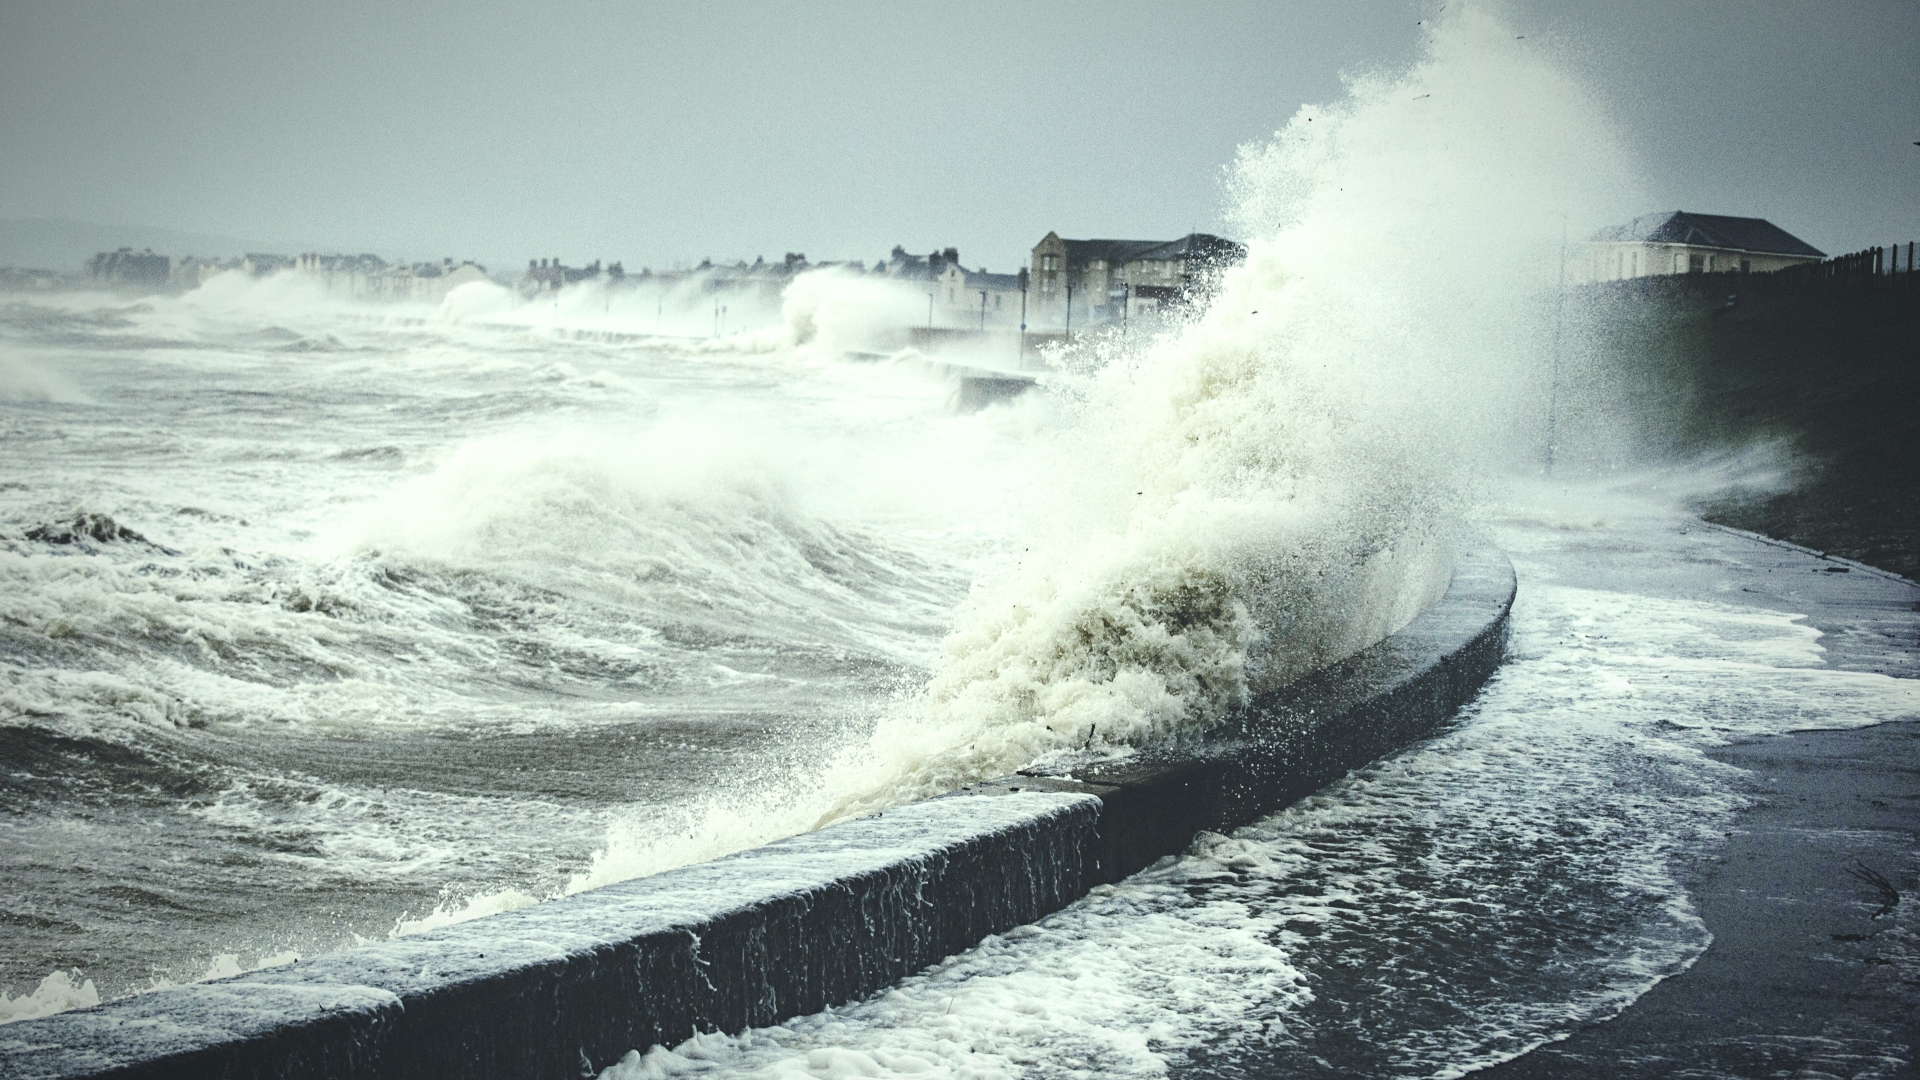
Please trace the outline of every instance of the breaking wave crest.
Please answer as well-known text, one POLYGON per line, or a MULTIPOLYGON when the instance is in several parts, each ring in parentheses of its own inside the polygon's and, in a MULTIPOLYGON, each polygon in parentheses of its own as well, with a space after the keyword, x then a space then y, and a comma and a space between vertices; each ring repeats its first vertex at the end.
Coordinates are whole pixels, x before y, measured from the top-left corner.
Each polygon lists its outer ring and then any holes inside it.
MULTIPOLYGON (((1245 146, 1225 177, 1233 215, 1250 237, 1247 261, 1225 273, 1204 313, 1144 341, 1094 333, 1053 357, 1050 399, 1063 421, 1040 439, 1050 508, 1015 570, 974 585, 926 688, 881 718, 871 738, 840 753, 826 772, 797 779, 769 808, 715 810, 754 841, 929 795, 1058 754, 1117 754, 1201 734, 1255 694, 1388 636, 1446 588, 1456 517, 1473 504, 1487 475, 1525 462, 1536 446, 1554 323, 1553 293, 1563 235, 1615 210, 1636 189, 1619 136, 1583 89, 1485 12, 1468 7, 1441 21, 1420 60, 1404 72, 1356 77, 1339 105, 1302 107, 1270 141, 1245 146)), ((631 836, 616 835, 582 883, 664 868, 631 836)))
POLYGON ((1059 519, 1010 578, 975 588, 925 695, 881 726, 878 753, 905 755, 899 790, 845 803, 851 811, 909 792, 917 796, 1070 747, 1125 748, 1200 732, 1256 693, 1385 637, 1436 597, 1448 579, 1451 519, 1473 498, 1475 473, 1508 463, 1551 332, 1550 298, 1564 206, 1605 207, 1624 187, 1617 138, 1579 88, 1485 14, 1469 9, 1446 22, 1423 60, 1400 76, 1355 79, 1349 101, 1332 108, 1304 107, 1270 143, 1245 147, 1228 176, 1238 218, 1253 234, 1246 263, 1225 274, 1212 305, 1196 320, 1135 347, 1117 337, 1083 343, 1065 355, 1056 393, 1074 421, 1053 439, 1051 477, 1061 488, 1059 519))

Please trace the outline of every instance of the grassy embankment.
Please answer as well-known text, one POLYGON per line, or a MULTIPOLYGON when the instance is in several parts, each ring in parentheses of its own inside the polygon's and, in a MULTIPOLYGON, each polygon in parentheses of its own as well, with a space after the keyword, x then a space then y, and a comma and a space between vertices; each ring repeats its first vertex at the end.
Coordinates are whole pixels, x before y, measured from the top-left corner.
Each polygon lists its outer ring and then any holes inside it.
POLYGON ((1920 284, 1860 278, 1785 289, 1722 274, 1589 285, 1574 302, 1569 372, 1575 396, 1634 417, 1636 442, 1664 453, 1716 454, 1770 442, 1792 447, 1787 490, 1761 494, 1716 496, 1700 506, 1708 520, 1780 538, 1920 579, 1920 284))

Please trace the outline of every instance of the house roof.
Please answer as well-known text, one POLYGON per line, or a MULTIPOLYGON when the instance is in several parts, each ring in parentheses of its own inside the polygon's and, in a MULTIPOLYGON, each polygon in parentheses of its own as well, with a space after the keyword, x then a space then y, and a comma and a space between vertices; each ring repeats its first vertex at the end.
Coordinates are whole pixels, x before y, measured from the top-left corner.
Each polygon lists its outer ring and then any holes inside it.
POLYGON ((1128 259, 1168 260, 1182 258, 1225 258, 1236 261, 1245 258, 1246 250, 1243 245, 1208 234, 1193 233, 1172 241, 1165 242, 1149 250, 1133 253, 1128 259))
POLYGON ((1821 259, 1825 254, 1764 219, 1702 214, 1677 211, 1645 215, 1623 225, 1601 230, 1591 238, 1596 241, 1668 243, 1821 259))
POLYGON ((1246 252, 1243 246, 1216 236, 1194 233, 1171 241, 1102 239, 1078 240, 1062 239, 1069 264, 1082 264, 1102 258, 1110 263, 1124 263, 1142 259, 1170 260, 1180 258, 1243 258, 1246 252))
POLYGON ((1104 259, 1110 262, 1123 262, 1138 257, 1138 253, 1161 246, 1164 241, 1101 239, 1077 240, 1063 240, 1070 261, 1082 263, 1097 259, 1104 259))
POLYGON ((1002 291, 1015 290, 1019 288, 1019 278, 1017 274, 999 274, 982 271, 964 271, 965 286, 970 289, 986 289, 1002 291))

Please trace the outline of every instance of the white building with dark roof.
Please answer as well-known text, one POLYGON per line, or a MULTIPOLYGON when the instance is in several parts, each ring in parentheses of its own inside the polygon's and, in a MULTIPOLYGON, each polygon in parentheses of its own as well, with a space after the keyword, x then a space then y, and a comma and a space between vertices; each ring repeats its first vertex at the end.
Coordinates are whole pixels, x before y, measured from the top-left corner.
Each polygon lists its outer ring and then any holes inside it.
POLYGON ((1608 281, 1659 275, 1724 272, 1766 272, 1823 259, 1825 254, 1764 219, 1702 214, 1678 211, 1646 215, 1594 234, 1570 268, 1573 278, 1583 281, 1608 281))
POLYGON ((957 254, 952 261, 943 260, 943 268, 933 281, 945 323, 952 326, 985 328, 997 326, 1012 326, 1018 322, 1021 309, 1020 296, 1022 284, 1020 275, 990 273, 983 269, 967 271, 957 260, 957 254))
POLYGON ((122 247, 116 251, 98 253, 89 260, 86 268, 88 279, 97 283, 120 286, 135 286, 143 288, 164 288, 169 282, 171 263, 169 256, 155 254, 150 248, 137 254, 129 247, 122 247))
POLYGON ((1245 246, 1216 236, 1195 233, 1173 240, 1071 240, 1050 231, 1031 251, 1031 323, 1035 325, 1068 325, 1069 303, 1072 327, 1145 315, 1182 305, 1206 293, 1221 270, 1246 258, 1245 246))

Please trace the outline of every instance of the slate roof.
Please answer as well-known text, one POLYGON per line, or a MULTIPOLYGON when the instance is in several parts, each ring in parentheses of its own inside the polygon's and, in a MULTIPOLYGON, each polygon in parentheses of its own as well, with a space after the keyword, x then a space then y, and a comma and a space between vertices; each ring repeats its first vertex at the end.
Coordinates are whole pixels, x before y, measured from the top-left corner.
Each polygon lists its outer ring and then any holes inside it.
POLYGON ((1104 259, 1111 263, 1122 263, 1139 257, 1139 253, 1162 246, 1165 241, 1100 239, 1077 240, 1063 239, 1069 263, 1083 264, 1096 259, 1104 259))
POLYGON ((1063 239, 1069 265, 1084 265, 1093 259, 1105 259, 1111 266, 1142 259, 1169 260, 1179 258, 1225 258, 1233 262, 1245 257, 1244 246, 1207 234, 1194 233, 1172 241, 1101 239, 1077 240, 1063 239))
POLYGON ((1624 225, 1602 230, 1590 238, 1595 241, 1670 243, 1769 254, 1823 259, 1823 253, 1764 219, 1702 214, 1677 211, 1642 216, 1624 225))
POLYGON ((999 274, 978 270, 968 270, 955 264, 951 269, 955 268, 959 269, 964 287, 971 290, 983 288, 1000 291, 1018 290, 1018 274, 999 274))
POLYGON ((1152 249, 1130 255, 1131 259, 1169 260, 1178 258, 1223 259, 1236 262, 1246 257, 1246 249, 1243 245, 1208 234, 1195 233, 1159 245, 1152 249))

